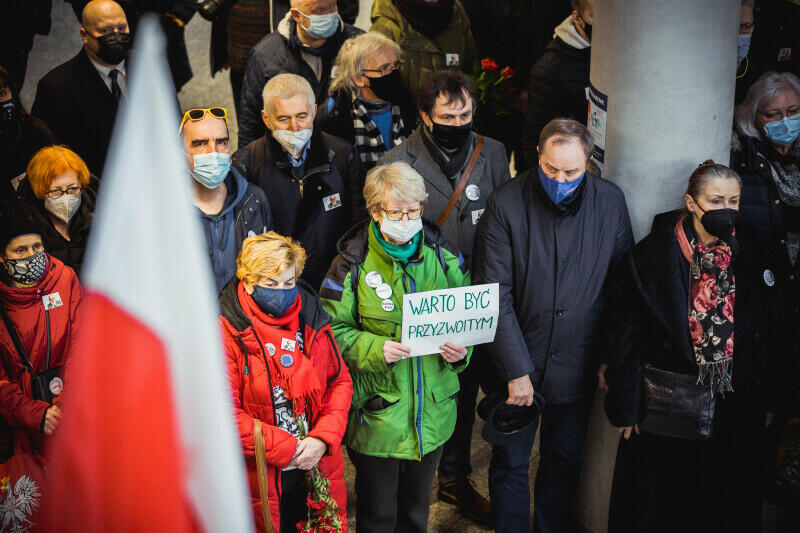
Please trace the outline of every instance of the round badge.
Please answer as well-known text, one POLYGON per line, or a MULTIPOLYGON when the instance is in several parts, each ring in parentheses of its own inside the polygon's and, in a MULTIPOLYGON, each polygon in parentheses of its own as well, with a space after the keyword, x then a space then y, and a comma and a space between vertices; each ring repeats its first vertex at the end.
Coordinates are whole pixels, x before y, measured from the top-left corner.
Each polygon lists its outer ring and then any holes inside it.
POLYGON ((467 197, 470 201, 477 201, 480 197, 480 189, 477 185, 471 184, 466 187, 465 193, 467 197))
POLYGON ((392 295, 392 291, 391 286, 385 283, 381 283, 376 289, 376 293, 379 298, 383 299, 387 299, 392 295))
POLYGON ((763 273, 763 278, 766 285, 770 287, 774 286, 775 282, 775 280, 774 275, 770 269, 766 269, 763 273))
POLYGON ((63 389, 63 382, 60 377, 55 377, 50 381, 49 386, 50 391, 55 395, 59 395, 63 389))
POLYGON ((285 353, 280 358, 280 364, 284 367, 290 367, 293 363, 293 357, 291 354, 285 353))
POLYGON ((265 343, 265 348, 270 356, 272 356, 276 353, 276 349, 274 345, 271 343, 265 343))
POLYGON ((365 279, 367 286, 371 288, 377 288, 383 281, 381 276, 377 271, 372 271, 366 274, 365 279))
POLYGON ((384 311, 389 312, 393 311, 395 307, 395 305, 393 301, 389 299, 384 299, 381 304, 384 311))

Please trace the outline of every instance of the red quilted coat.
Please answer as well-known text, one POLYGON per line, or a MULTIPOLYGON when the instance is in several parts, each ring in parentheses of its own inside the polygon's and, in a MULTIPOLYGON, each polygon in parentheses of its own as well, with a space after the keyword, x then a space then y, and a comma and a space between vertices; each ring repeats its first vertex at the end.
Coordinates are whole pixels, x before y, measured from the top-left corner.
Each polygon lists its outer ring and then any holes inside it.
MULTIPOLYGON (((299 368, 302 382, 294 382, 277 374, 277 365, 283 351, 279 339, 271 343, 265 339, 276 331, 261 319, 267 319, 235 278, 220 293, 221 323, 236 417, 247 467, 255 523, 259 532, 264 530, 254 448, 253 419, 261 420, 265 440, 270 509, 274 530, 280 532, 281 469, 287 467, 295 452, 298 439, 275 425, 276 416, 270 384, 283 386, 289 396, 313 381, 315 390, 314 400, 306 403, 306 415, 310 428, 308 436, 320 439, 328 445, 328 450, 317 465, 331 481, 331 494, 342 510, 346 510, 346 493, 341 442, 344 434, 352 396, 352 382, 349 372, 338 351, 329 324, 330 317, 324 311, 315 292, 302 281, 298 281, 299 297, 299 320, 298 327, 302 334, 302 351, 299 344, 289 372, 299 368), (266 344, 272 344, 269 351, 266 344)), ((287 331, 286 338, 295 339, 296 331, 287 331)))
MULTIPOLYGON (((21 340, 34 371, 38 373, 46 369, 48 335, 50 347, 50 367, 64 367, 76 338, 76 312, 83 292, 74 270, 48 254, 47 271, 44 278, 38 285, 27 288, 12 287, 0 281, 0 302, 6 310, 21 340), (54 307, 46 311, 43 298, 49 298, 51 294, 54 307)), ((0 414, 12 428, 15 450, 41 452, 43 435, 41 431, 45 411, 49 404, 33 399, 30 375, 25 369, 5 325, 0 321, 0 400, 0 414)), ((0 434, 0 448, 8 444, 8 431, 7 426, 0 434)))

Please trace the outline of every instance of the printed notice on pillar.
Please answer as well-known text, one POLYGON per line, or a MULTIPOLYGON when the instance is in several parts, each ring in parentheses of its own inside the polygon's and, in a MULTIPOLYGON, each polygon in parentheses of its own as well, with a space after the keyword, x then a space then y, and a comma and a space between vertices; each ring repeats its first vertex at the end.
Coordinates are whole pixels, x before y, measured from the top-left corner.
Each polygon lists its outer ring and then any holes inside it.
POLYGON ((499 312, 499 283, 492 283, 403 295, 402 328, 402 343, 410 348, 412 356, 417 356, 440 353, 439 347, 448 341, 465 347, 492 342, 495 337, 499 312))
POLYGON ((603 94, 590 83, 589 88, 588 128, 593 136, 595 145, 594 148, 592 158, 602 173, 604 162, 608 100, 607 95, 603 94))

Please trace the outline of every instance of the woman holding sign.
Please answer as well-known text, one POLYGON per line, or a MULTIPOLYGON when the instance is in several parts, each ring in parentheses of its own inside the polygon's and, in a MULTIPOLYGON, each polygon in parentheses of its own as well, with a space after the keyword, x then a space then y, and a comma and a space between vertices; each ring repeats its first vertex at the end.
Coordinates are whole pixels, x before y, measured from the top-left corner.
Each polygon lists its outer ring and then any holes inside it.
POLYGON ((409 164, 397 162, 375 168, 367 174, 364 195, 372 220, 354 227, 339 241, 339 253, 323 282, 321 294, 323 305, 332 316, 332 329, 353 379, 354 395, 344 441, 356 470, 356 521, 358 531, 426 531, 431 487, 443 445, 453 432, 456 420, 456 395, 459 389, 458 373, 466 367, 471 350, 452 342, 444 343, 437 354, 416 354, 399 342, 401 338, 403 295, 469 285, 469 277, 460 255, 443 237, 438 227, 422 219, 423 205, 428 197, 423 179, 409 164))

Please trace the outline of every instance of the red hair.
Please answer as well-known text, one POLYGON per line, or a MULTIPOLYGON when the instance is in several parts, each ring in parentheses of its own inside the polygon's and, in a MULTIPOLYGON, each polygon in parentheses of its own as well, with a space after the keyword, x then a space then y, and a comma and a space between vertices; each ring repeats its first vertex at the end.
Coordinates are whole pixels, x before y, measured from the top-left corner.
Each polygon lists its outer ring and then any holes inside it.
POLYGON ((74 152, 65 146, 48 146, 39 150, 30 161, 27 167, 27 178, 35 195, 40 199, 44 199, 54 179, 67 172, 72 171, 76 173, 81 187, 87 187, 90 179, 89 171, 84 161, 74 152))

